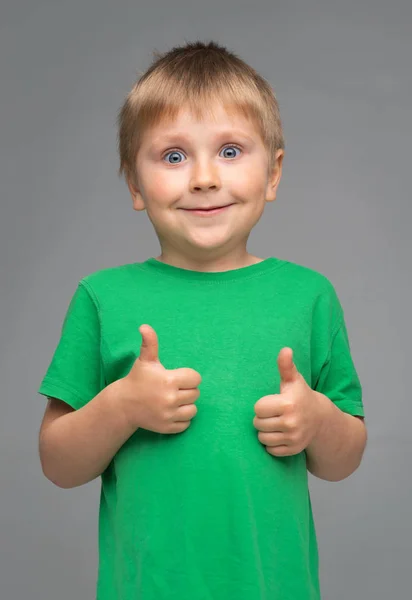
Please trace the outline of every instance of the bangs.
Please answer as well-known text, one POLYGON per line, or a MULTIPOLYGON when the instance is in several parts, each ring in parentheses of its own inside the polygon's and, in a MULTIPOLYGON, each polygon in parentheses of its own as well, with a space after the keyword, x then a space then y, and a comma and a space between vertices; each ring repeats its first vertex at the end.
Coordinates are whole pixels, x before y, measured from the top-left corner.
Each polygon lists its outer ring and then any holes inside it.
POLYGON ((139 104, 138 119, 141 131, 158 124, 168 124, 174 121, 182 109, 188 109, 198 121, 207 118, 214 120, 214 110, 217 105, 222 106, 229 115, 242 115, 246 120, 251 120, 262 129, 264 118, 262 114, 262 103, 258 91, 249 85, 240 86, 238 81, 230 81, 226 77, 224 81, 214 80, 212 85, 204 81, 202 86, 185 76, 177 81, 172 79, 166 80, 156 77, 141 91, 139 104))

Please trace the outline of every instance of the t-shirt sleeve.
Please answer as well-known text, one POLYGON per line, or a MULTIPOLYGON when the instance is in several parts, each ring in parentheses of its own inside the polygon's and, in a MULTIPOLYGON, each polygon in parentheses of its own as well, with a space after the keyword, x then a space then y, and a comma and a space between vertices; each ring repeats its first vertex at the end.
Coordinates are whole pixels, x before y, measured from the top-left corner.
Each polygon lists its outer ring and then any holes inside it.
POLYGON ((325 395, 341 410, 354 416, 359 416, 364 417, 364 410, 362 398, 362 387, 351 355, 350 344, 344 317, 343 312, 341 312, 340 321, 338 326, 332 336, 329 354, 321 369, 318 379, 314 389, 319 392, 325 395))
POLYGON ((82 280, 78 285, 77 289, 72 297, 63 322, 60 338, 49 366, 38 390, 39 394, 50 397, 61 399, 75 409, 81 408, 105 387, 103 367, 101 358, 100 343, 101 336, 98 306, 86 282, 82 280))

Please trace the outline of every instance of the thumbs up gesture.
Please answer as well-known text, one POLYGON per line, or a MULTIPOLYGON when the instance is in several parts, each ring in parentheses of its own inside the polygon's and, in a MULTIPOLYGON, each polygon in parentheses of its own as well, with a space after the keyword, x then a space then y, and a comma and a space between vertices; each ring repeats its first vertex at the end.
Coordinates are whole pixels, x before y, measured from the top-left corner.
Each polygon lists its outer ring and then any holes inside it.
POLYGON ((259 431, 258 436, 259 441, 266 446, 267 452, 274 456, 288 456, 298 454, 306 448, 317 434, 321 421, 321 409, 318 399, 317 392, 311 389, 297 369, 293 361, 293 349, 284 347, 279 353, 277 361, 280 375, 280 394, 275 394, 262 397, 255 404, 254 408, 256 416, 253 421, 254 427, 259 431))
POLYGON ((159 350, 157 334, 153 328, 146 324, 139 328, 142 338, 140 354, 134 363, 128 375, 119 380, 119 399, 128 423, 135 429, 141 428, 160 433, 166 433, 170 434, 184 432, 190 425, 191 419, 196 415, 197 409, 194 404, 201 392, 196 388, 201 382, 201 377, 198 372, 190 368, 166 369, 159 361, 159 350))

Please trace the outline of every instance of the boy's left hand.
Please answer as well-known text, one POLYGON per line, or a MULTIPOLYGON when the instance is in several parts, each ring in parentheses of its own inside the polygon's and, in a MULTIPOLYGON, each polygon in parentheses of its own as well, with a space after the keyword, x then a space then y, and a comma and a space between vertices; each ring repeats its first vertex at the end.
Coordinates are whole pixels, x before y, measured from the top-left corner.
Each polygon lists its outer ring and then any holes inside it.
POLYGON ((318 399, 318 393, 310 388, 303 377, 297 369, 293 361, 293 349, 284 347, 279 353, 277 361, 281 379, 280 384, 280 394, 275 394, 262 397, 256 403, 254 407, 256 416, 253 421, 254 427, 259 431, 258 438, 266 447, 267 452, 274 456, 288 456, 297 454, 305 449, 316 435, 320 426, 322 418, 321 404, 318 399))

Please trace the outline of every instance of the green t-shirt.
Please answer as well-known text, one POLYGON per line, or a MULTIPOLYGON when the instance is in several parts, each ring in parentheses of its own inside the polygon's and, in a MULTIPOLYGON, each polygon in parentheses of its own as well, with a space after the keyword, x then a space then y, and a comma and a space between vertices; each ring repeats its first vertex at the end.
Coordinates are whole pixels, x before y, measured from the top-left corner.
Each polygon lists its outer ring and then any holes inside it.
POLYGON ((262 396, 279 393, 278 352, 285 346, 293 348, 295 364, 310 386, 328 396, 342 411, 363 417, 362 390, 351 356, 343 310, 332 284, 325 276, 309 268, 271 256, 259 263, 230 271, 210 273, 186 270, 153 259, 101 270, 82 278, 73 296, 62 327, 61 337, 38 393, 61 399, 78 410, 110 383, 127 375, 140 352, 141 336, 138 327, 146 322, 155 329, 159 342, 159 360, 167 370, 190 366, 202 376, 197 403, 198 411, 187 430, 179 434, 161 434, 139 428, 120 449, 102 475, 99 521, 99 563, 96 600, 319 600, 318 550, 309 491, 305 452, 290 457, 274 457, 266 451, 253 424, 255 402, 262 396))

